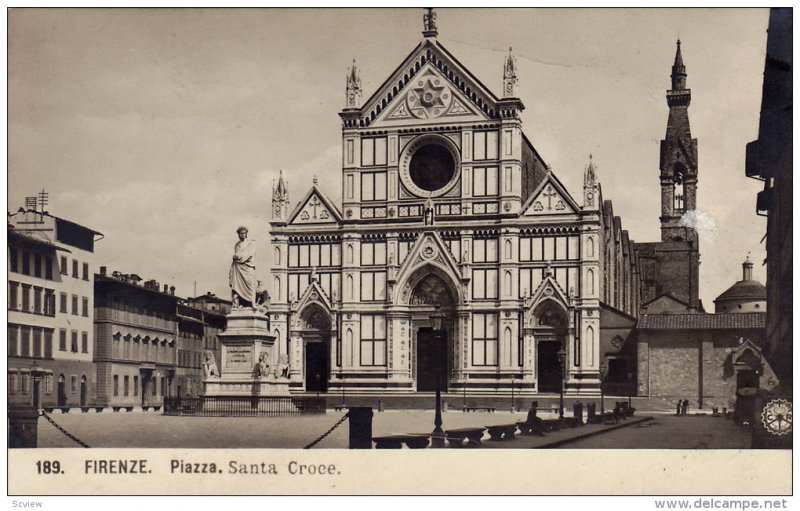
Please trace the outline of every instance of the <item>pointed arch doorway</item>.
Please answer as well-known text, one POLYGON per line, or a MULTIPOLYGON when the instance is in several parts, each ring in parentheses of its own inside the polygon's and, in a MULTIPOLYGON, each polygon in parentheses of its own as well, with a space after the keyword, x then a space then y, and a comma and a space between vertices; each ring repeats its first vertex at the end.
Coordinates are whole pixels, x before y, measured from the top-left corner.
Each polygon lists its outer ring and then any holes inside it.
POLYGON ((412 317, 415 333, 415 357, 414 374, 418 392, 435 392, 437 375, 440 379, 442 392, 448 391, 450 370, 453 362, 452 343, 456 321, 456 302, 453 292, 441 276, 434 273, 429 273, 421 278, 413 288, 409 305, 412 310, 412 317), (444 331, 437 354, 436 334, 431 327, 430 316, 438 310, 446 316, 443 327, 444 331))
POLYGON ((567 348, 565 344, 568 324, 568 318, 565 311, 552 300, 545 300, 534 308, 534 338, 536 342, 536 352, 538 389, 540 393, 557 393, 561 391, 564 379, 564 367, 558 357, 559 350, 567 348))
POLYGON ((327 392, 330 378, 330 346, 332 321, 329 314, 318 303, 311 303, 300 312, 301 336, 303 340, 304 352, 305 388, 307 392, 327 392))

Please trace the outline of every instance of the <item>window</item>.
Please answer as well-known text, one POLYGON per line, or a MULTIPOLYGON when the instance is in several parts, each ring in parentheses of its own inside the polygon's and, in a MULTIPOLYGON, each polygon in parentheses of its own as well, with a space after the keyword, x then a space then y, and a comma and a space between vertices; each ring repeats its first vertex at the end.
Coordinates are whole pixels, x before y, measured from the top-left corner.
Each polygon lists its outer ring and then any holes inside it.
POLYGON ((71 333, 71 351, 75 353, 79 352, 78 351, 78 332, 74 330, 71 333))
POLYGON ((493 269, 489 269, 487 270, 473 270, 473 280, 472 284, 473 288, 473 299, 497 299, 497 270, 493 269))
POLYGON ((119 376, 117 375, 113 375, 113 393, 114 397, 119 395, 119 376))
POLYGON ((67 267, 67 257, 65 256, 61 256, 60 261, 60 273, 63 275, 67 275, 68 272, 67 267))
POLYGON ((61 291, 60 296, 60 303, 59 312, 63 313, 67 313, 68 312, 67 307, 67 293, 61 291))
POLYGON ((18 294, 19 284, 16 282, 9 281, 9 310, 18 310, 19 308, 18 294))
POLYGON ((134 375, 133 378, 133 394, 134 396, 138 396, 138 385, 139 387, 138 379, 138 375, 134 375))
POLYGON ((89 307, 89 301, 87 297, 83 297, 82 300, 82 316, 87 317, 89 316, 89 311, 88 313, 89 307))
POLYGON ((309 284, 310 278, 310 274, 308 273, 289 274, 289 300, 298 300, 303 292, 305 291, 309 284))
POLYGON ((70 380, 70 389, 73 394, 77 391, 77 376, 75 375, 71 375, 70 380))
POLYGON ((34 313, 39 314, 43 314, 43 289, 38 287, 34 287, 34 305, 33 309, 34 313))
POLYGON ((26 312, 30 312, 31 308, 30 307, 30 286, 22 283, 22 311, 26 312))
POLYGON ((52 358, 53 354, 53 332, 50 330, 44 330, 44 358, 52 358))
POLYGON ((481 132, 479 131, 474 133, 473 138, 473 159, 478 160, 497 159, 498 155, 498 141, 497 132, 481 132))
POLYGON ((18 257, 19 255, 17 249, 13 247, 9 249, 10 271, 15 273, 19 271, 18 262, 18 257))
POLYGON ((492 196, 498 194, 498 171, 497 167, 489 167, 487 168, 475 168, 473 171, 473 196, 492 196))
POLYGON ((362 166, 385 165, 387 156, 387 140, 384 136, 379 138, 366 138, 362 139, 362 166))
POLYGON ((16 393, 17 379, 17 373, 14 371, 8 371, 8 390, 9 394, 13 394, 16 393))
POLYGON ((385 317, 380 315, 361 315, 361 366, 386 366, 386 332, 385 317))
POLYGON ((386 296, 386 272, 362 272, 361 277, 361 301, 374 301, 385 300, 386 296))
POLYGON ((78 267, 79 269, 79 262, 73 258, 72 263, 72 277, 74 278, 78 278, 79 276, 78 267))
POLYGON ((157 390, 158 384, 157 386, 158 381, 158 377, 154 375, 152 385, 151 384, 152 391, 152 396, 156 396, 157 394, 157 390))
POLYGON ((29 391, 29 387, 30 375, 27 373, 22 373, 21 376, 21 392, 26 395, 29 391))
POLYGON ((42 358, 42 330, 39 328, 32 329, 33 335, 33 357, 38 358, 42 358))
POLYGON ((472 363, 476 366, 497 366, 497 361, 498 338, 497 319, 497 314, 488 314, 476 313, 473 317, 472 363))
POLYGON ((34 254, 34 273, 35 277, 40 278, 42 277, 42 259, 41 254, 34 254))
POLYGON ((88 353, 88 332, 83 331, 81 335, 81 352, 84 353, 88 353))
POLYGON ((82 266, 82 276, 83 280, 88 281, 89 279, 89 264, 85 262, 84 262, 82 266))
POLYGON ((67 333, 65 329, 60 329, 59 332, 59 350, 62 351, 66 351, 67 337, 67 333))
POLYGON ((361 244, 361 262, 362 266, 386 265, 386 242, 381 242, 373 243, 367 242, 361 244))
POLYGON ((8 325, 7 330, 7 334, 8 356, 17 356, 19 352, 18 349, 18 334, 19 328, 15 325, 8 325))
POLYGON ((22 273, 26 275, 30 275, 30 260, 28 252, 24 251, 21 252, 22 260, 22 273))
POLYGON ((123 387, 123 395, 128 397, 129 393, 129 383, 130 383, 128 374, 124 376, 123 387))
POLYGON ((386 200, 387 189, 386 172, 375 172, 371 173, 361 173, 361 198, 365 201, 373 201, 371 200, 381 201, 386 200))
POLYGON ((31 327, 21 326, 21 348, 20 352, 21 356, 25 357, 29 357, 31 354, 31 327))
POLYGON ((48 289, 45 290, 44 303, 44 314, 50 316, 55 316, 55 295, 53 290, 48 289))
POLYGON ((45 260, 45 278, 48 280, 53 280, 53 258, 49 256, 47 256, 45 260))
POLYGON ((484 262, 498 262, 498 239, 475 239, 473 242, 473 262, 477 263, 484 262))
POLYGON ((78 300, 79 296, 73 294, 72 297, 72 309, 71 311, 73 315, 78 315, 79 313, 78 300))

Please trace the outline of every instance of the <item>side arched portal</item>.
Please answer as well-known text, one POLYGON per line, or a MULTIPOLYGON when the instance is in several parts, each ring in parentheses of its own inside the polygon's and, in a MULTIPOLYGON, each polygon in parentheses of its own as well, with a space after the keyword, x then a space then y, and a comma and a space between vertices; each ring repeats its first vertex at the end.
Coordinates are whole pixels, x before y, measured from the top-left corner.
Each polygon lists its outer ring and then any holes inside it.
POLYGON ((533 316, 534 338, 536 342, 536 367, 539 392, 546 393, 560 393, 564 378, 564 366, 566 362, 559 360, 559 350, 566 350, 565 340, 569 322, 565 309, 553 300, 545 300, 534 307, 533 316))
POLYGON ((299 314, 300 323, 299 328, 303 342, 304 352, 305 387, 307 392, 326 392, 330 378, 330 353, 331 331, 332 324, 330 315, 319 303, 310 303, 301 310, 299 314))

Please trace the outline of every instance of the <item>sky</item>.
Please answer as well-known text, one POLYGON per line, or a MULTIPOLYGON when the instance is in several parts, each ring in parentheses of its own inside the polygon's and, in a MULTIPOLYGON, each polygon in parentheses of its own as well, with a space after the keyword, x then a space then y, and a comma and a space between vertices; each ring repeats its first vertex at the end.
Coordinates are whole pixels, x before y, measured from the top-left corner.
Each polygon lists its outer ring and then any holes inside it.
MULTIPOLYGON (((338 204, 341 197, 341 121, 347 69, 356 58, 366 100, 421 40, 423 8, 404 9, 138 9, 12 9, 8 14, 8 211, 13 212, 44 187, 50 194, 49 212, 104 233, 96 248, 96 264, 173 285, 182 297, 209 291, 228 298, 227 276, 238 224, 247 225, 258 247, 257 276, 270 283, 269 219, 273 184, 282 168, 293 205, 304 197, 316 175, 320 187, 338 204)), ((698 208, 718 227, 701 238, 700 296, 707 310, 713 311, 713 299, 739 279, 746 254, 755 262, 754 279, 765 281, 765 219, 755 214, 755 197, 762 183, 745 177, 745 144, 757 138, 768 19, 767 9, 444 9, 437 9, 438 40, 490 89, 501 95, 503 60, 511 46, 517 58, 524 132, 574 197, 581 197, 583 171, 592 153, 603 189, 633 241, 659 241, 659 142, 665 135, 668 110, 665 98, 678 37, 692 90, 691 130, 699 145, 698 208)))

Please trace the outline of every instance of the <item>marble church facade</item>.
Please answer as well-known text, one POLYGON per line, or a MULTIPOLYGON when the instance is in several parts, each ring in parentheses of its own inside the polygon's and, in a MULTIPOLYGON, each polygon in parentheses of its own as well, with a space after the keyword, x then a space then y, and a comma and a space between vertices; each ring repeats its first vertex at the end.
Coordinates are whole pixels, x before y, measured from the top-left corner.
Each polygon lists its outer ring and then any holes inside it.
POLYGON ((405 393, 434 391, 437 371, 443 375, 443 390, 476 393, 510 391, 512 384, 519 393, 558 393, 563 383, 567 395, 596 395, 600 388, 600 302, 633 316, 638 310, 638 281, 631 241, 603 197, 594 164, 585 167, 582 195, 573 198, 524 133, 520 116, 525 104, 517 96, 516 60, 510 51, 503 66, 502 97, 496 96, 438 42, 435 20, 428 14, 422 41, 373 95, 363 102, 359 71, 354 63, 347 76, 346 106, 342 112, 342 203, 334 204, 316 182, 293 209, 283 176, 273 191, 270 326, 280 351, 289 355, 292 391, 335 391, 344 387, 362 392, 405 393), (429 316, 437 310, 445 314, 446 342, 441 356, 436 358, 429 316), (558 351, 566 352, 562 366, 558 351))

